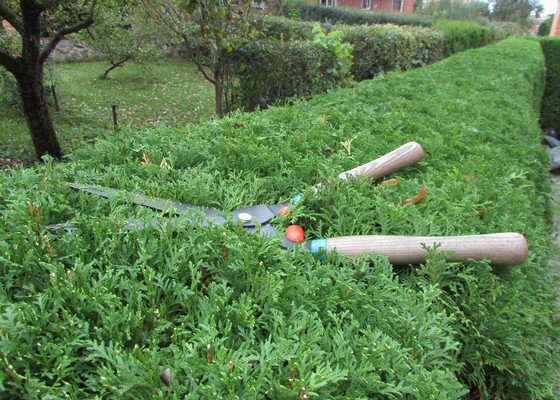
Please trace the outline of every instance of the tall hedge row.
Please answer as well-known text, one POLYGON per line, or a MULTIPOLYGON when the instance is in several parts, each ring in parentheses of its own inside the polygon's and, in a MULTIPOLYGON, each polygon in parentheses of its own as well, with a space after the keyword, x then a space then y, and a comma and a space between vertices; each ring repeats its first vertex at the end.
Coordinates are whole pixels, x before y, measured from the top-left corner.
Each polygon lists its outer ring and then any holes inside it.
POLYGON ((327 50, 306 41, 291 41, 261 40, 246 43, 235 49, 233 62, 236 78, 236 83, 233 90, 232 99, 232 108, 239 108, 250 111, 260 108, 265 108, 274 103, 283 102, 295 97, 304 98, 336 88, 344 78, 338 75, 338 61, 332 53, 327 50))
POLYGON ((556 135, 560 135, 560 39, 556 38, 541 38, 539 40, 544 54, 546 69, 546 77, 545 88, 543 96, 540 117, 540 122, 543 129, 552 129, 556 135))
MULTIPOLYGON (((235 66, 237 81, 233 104, 246 110, 253 110, 257 107, 265 107, 277 101, 297 96, 304 97, 334 88, 341 83, 338 61, 332 54, 313 43, 312 24, 280 18, 268 17, 262 20, 261 35, 263 39, 242 45, 236 49, 235 66)), ((432 29, 417 27, 402 27, 394 25, 352 26, 337 25, 331 30, 340 30, 343 35, 343 41, 353 46, 350 72, 355 80, 370 79, 378 74, 393 71, 403 71, 433 63, 443 58, 444 40, 442 33, 432 29)))
MULTIPOLYGON (((398 26, 389 24, 368 26, 344 25, 323 25, 324 29, 339 30, 346 34, 348 42, 355 47, 355 58, 362 66, 355 69, 359 76, 374 76, 376 71, 387 71, 387 64, 423 66, 460 51, 481 47, 504 38, 517 32, 514 28, 503 27, 496 24, 493 28, 473 22, 464 21, 440 20, 431 28, 407 26, 398 26), (371 72, 361 72, 370 64, 371 72), (390 60, 392 52, 395 60, 390 60), (368 59, 367 63, 359 60, 368 59)), ((311 37, 312 23, 275 17, 267 17, 262 19, 262 31, 264 36, 285 40, 306 40, 311 37)))
MULTIPOLYGON (((442 33, 434 29, 409 26, 387 25, 358 26, 346 25, 322 25, 323 29, 341 31, 344 35, 344 41, 354 46, 352 73, 356 80, 368 79, 380 73, 396 70, 406 70, 416 67, 428 65, 443 58, 444 38, 442 33)), ((289 41, 305 40, 310 41, 312 37, 312 23, 275 17, 266 17, 261 20, 261 33, 263 37, 289 41)))
POLYGON ((354 46, 352 72, 355 79, 359 81, 372 78, 380 73, 395 71, 404 71, 416 67, 424 66, 437 61, 443 58, 444 38, 442 34, 432 29, 413 27, 400 27, 392 25, 376 25, 369 27, 346 27, 342 30, 346 35, 344 39, 354 46))
POLYGON ((478 23, 469 21, 462 21, 440 20, 432 26, 443 32, 445 39, 445 56, 448 56, 452 54, 474 48, 482 47, 487 45, 493 41, 492 29, 483 26, 478 23))
POLYGON ((462 53, 430 66, 405 73, 393 73, 305 101, 250 114, 239 113, 195 127, 119 132, 76 154, 74 162, 0 172, 0 398, 20 398, 300 398, 304 387, 308 398, 469 399, 553 399, 553 383, 558 373, 558 329, 555 282, 549 265, 550 227, 545 223, 550 186, 537 116, 545 66, 538 43, 517 37, 479 50, 462 53), (495 268, 484 261, 452 263, 433 253, 425 264, 393 268, 385 258, 371 254, 354 260, 334 254, 321 260, 304 251, 281 249, 277 238, 264 238, 242 231, 233 220, 224 227, 149 223, 166 217, 128 204, 123 197, 108 200, 70 190, 64 182, 102 185, 222 210, 287 200, 298 192, 304 196, 289 216, 272 221, 279 230, 294 222, 304 226, 307 238, 368 234, 415 235, 449 235, 517 231, 528 237, 530 253, 524 265, 495 268), (426 155, 420 163, 392 175, 398 184, 384 186, 361 179, 323 184, 318 191, 311 186, 412 140, 422 143, 426 155), (71 233, 49 231, 44 226, 69 221, 79 228, 71 233), (133 218, 146 222, 144 229, 123 230, 124 223, 133 218), (424 198, 415 205, 404 202, 426 186, 424 198))

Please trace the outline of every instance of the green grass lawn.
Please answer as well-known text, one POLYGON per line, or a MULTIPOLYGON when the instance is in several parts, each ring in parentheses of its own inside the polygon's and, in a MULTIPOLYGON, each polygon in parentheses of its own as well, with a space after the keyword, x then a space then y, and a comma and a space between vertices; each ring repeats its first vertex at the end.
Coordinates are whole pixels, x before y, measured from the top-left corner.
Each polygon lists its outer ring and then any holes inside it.
MULTIPOLYGON (((65 153, 69 153, 85 143, 89 143, 107 131, 113 129, 111 105, 118 105, 119 125, 130 125, 136 129, 154 127, 159 125, 178 126, 210 119, 214 114, 213 86, 200 75, 194 65, 180 60, 174 60, 161 63, 138 64, 130 63, 112 72, 107 79, 100 79, 99 75, 107 66, 107 62, 93 62, 61 64, 55 66, 57 85, 56 89, 61 109, 60 113, 52 110, 55 127, 65 153)), ((34 152, 23 115, 19 109, 10 106, 0 92, 0 164, 10 164, 9 160, 18 159, 28 163, 34 159, 34 152)))

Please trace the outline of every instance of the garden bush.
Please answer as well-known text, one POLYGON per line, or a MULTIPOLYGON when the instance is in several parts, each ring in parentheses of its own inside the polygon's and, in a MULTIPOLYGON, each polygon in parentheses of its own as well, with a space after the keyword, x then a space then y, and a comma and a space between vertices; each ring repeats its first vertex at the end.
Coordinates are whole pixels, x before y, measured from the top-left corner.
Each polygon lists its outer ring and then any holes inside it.
POLYGON ((464 21, 439 20, 433 27, 443 32, 445 39, 445 49, 444 54, 447 56, 459 52, 474 48, 482 47, 487 45, 492 42, 492 30, 475 22, 464 21))
POLYGON ((317 4, 311 4, 301 1, 296 1, 287 3, 282 10, 282 14, 287 17, 296 18, 306 21, 314 21, 336 23, 341 23, 351 25, 395 24, 396 25, 427 26, 432 26, 432 21, 428 18, 416 15, 387 12, 364 12, 360 10, 354 10, 346 8, 336 7, 327 7, 317 4))
POLYGON ((490 29, 492 38, 490 42, 497 42, 505 39, 510 36, 517 35, 522 35, 524 32, 520 24, 515 22, 503 21, 496 21, 482 18, 478 20, 481 25, 490 29))
POLYGON ((353 57, 352 74, 356 80, 370 79, 378 74, 393 71, 404 71, 443 59, 443 35, 435 30, 415 27, 400 27, 393 25, 375 25, 367 27, 348 27, 344 29, 347 41, 354 46, 353 57))
POLYGON ((342 64, 340 57, 328 49, 307 41, 291 41, 261 40, 246 43, 235 50, 233 65, 235 71, 236 81, 233 94, 232 107, 251 111, 257 108, 265 108, 274 103, 283 102, 295 97, 305 98, 335 88, 349 77, 349 64, 351 60, 351 54, 347 55, 348 61, 342 64))
MULTIPOLYGON (((313 34, 313 23, 305 21, 295 20, 287 18, 267 15, 257 19, 259 35, 265 38, 280 40, 308 40, 312 38, 313 34)), ((324 24, 323 27, 325 30, 329 30, 333 25, 324 24)))
POLYGON ((555 135, 560 135, 560 38, 539 38, 544 55, 546 68, 546 79, 540 115, 540 123, 542 128, 546 130, 552 130, 555 135))
POLYGON ((545 222, 550 184, 537 116, 545 67, 538 43, 515 37, 492 46, 455 55, 436 64, 404 73, 393 73, 305 101, 250 114, 234 113, 223 119, 179 129, 126 130, 99 140, 94 147, 78 152, 71 163, 54 164, 49 160, 32 168, 1 172, 0 188, 0 397, 7 398, 226 398, 299 398, 304 386, 309 398, 470 399, 552 399, 552 386, 558 370, 555 282, 549 266, 550 228, 545 222), (305 251, 279 249, 277 238, 262 238, 240 230, 231 220, 225 227, 148 223, 154 218, 164 221, 165 216, 127 204, 122 197, 108 200, 69 190, 66 181, 101 185, 226 210, 254 204, 289 200, 296 192, 304 195, 290 216, 272 222, 279 229, 295 222, 304 226, 307 238, 362 234, 447 235, 516 231, 525 234, 531 250, 526 264, 492 268, 486 261, 450 263, 434 252, 423 265, 392 267, 384 257, 372 254, 354 260, 333 254, 321 260, 305 251), (361 179, 325 184, 317 191, 310 186, 387 152, 412 139, 422 144, 426 154, 421 163, 392 175, 399 184, 384 186, 361 179), (78 228, 72 233, 48 231, 44 226, 69 221, 78 228), (145 229, 123 230, 124 222, 133 218, 146 222, 145 229), (424 185, 428 190, 419 204, 403 204, 424 185))
MULTIPOLYGON (((352 45, 353 49, 353 57, 352 74, 356 80, 369 79, 378 74, 395 70, 405 70, 430 64, 443 58, 444 40, 443 34, 437 30, 428 28, 399 26, 388 24, 384 25, 362 26, 336 25, 322 25, 325 30, 339 30, 344 33, 344 41, 352 45)), ((262 32, 265 37, 271 37, 283 40, 312 40, 312 27, 311 23, 290 20, 285 18, 267 17, 262 20, 262 32)))

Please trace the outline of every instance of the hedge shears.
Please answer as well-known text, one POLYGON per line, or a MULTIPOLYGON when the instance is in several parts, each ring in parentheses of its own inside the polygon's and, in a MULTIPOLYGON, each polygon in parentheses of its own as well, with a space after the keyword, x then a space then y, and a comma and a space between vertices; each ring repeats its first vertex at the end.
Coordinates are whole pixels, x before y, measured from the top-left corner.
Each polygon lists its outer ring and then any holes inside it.
MULTIPOLYGON (((287 248, 298 246, 315 253, 324 251, 328 253, 336 250, 341 255, 354 257, 373 252, 386 256, 391 263, 396 265, 415 264, 424 262, 429 252, 426 248, 433 247, 439 252, 445 252, 447 261, 465 261, 469 259, 479 260, 488 259, 493 265, 511 265, 525 262, 528 251, 527 241, 522 234, 512 232, 476 235, 454 236, 403 236, 381 235, 351 236, 317 239, 306 241, 303 229, 297 225, 291 225, 282 234, 270 223, 276 215, 287 215, 289 206, 299 200, 300 196, 294 197, 290 203, 281 203, 270 205, 261 204, 243 208, 226 213, 210 208, 175 202, 167 199, 155 198, 123 191, 118 189, 69 183, 70 188, 106 198, 122 195, 129 203, 142 206, 171 215, 174 220, 180 223, 195 223, 224 225, 230 218, 239 223, 249 232, 258 233, 263 236, 282 236, 282 247, 287 248)), ((374 181, 420 161, 424 153, 421 145, 416 142, 410 142, 372 161, 342 173, 337 177, 343 180, 353 177, 364 176, 374 181)), ((49 229, 64 229, 68 231, 76 229, 73 225, 50 225, 49 229)), ((144 222, 132 221, 122 228, 128 230, 142 226, 144 222)), ((159 219, 152 219, 153 224, 162 223, 159 219)))

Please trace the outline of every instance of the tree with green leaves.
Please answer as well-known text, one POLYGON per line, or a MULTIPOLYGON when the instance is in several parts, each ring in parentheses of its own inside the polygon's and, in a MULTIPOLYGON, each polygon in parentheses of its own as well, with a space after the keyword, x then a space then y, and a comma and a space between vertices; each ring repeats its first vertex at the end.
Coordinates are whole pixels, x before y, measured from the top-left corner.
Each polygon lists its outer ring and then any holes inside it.
POLYGON ((256 19, 253 9, 253 2, 240 0, 137 0, 142 4, 150 20, 158 24, 160 29, 165 28, 171 40, 182 46, 185 51, 187 59, 193 62, 204 77, 214 85, 215 93, 216 113, 221 117, 228 108, 230 92, 233 81, 233 74, 231 68, 232 53, 238 43, 251 37, 256 34, 256 19))
POLYGON ((549 14, 548 18, 539 25, 537 33, 538 36, 549 36, 553 21, 554 18, 554 14, 549 14))
POLYGON ((0 0, 0 17, 7 21, 15 30, 14 35, 7 32, 0 33, 0 65, 12 74, 16 79, 25 117, 36 153, 39 158, 47 153, 57 159, 61 159, 63 154, 56 134, 46 99, 44 83, 44 66, 50 55, 63 38, 69 35, 85 29, 94 23, 94 13, 97 0, 66 0, 62 1, 46 0, 0 0), (43 45, 41 38, 48 34, 47 42, 43 45))
POLYGON ((100 77, 107 78, 110 72, 131 60, 140 61, 157 59, 161 53, 158 43, 158 32, 153 24, 146 23, 142 20, 143 14, 138 3, 132 0, 119 1, 115 0, 101 0, 98 4, 96 15, 96 23, 82 33, 82 39, 109 61, 110 66, 104 70, 100 77))
POLYGON ((542 11, 542 7, 539 0, 495 0, 489 4, 493 4, 492 18, 496 20, 505 21, 516 22, 525 27, 528 27, 528 20, 531 13, 542 11))
POLYGON ((475 0, 466 3, 458 0, 438 0, 428 4, 425 8, 420 8, 419 12, 424 15, 430 16, 436 18, 442 18, 466 20, 476 20, 481 17, 487 17, 489 14, 488 3, 483 1, 475 0))

